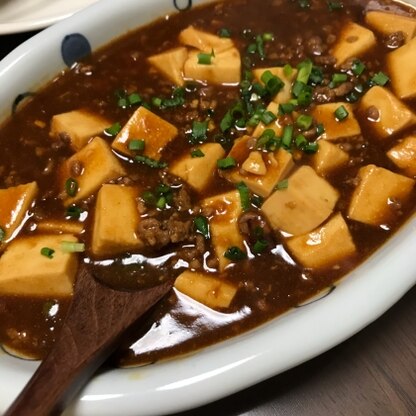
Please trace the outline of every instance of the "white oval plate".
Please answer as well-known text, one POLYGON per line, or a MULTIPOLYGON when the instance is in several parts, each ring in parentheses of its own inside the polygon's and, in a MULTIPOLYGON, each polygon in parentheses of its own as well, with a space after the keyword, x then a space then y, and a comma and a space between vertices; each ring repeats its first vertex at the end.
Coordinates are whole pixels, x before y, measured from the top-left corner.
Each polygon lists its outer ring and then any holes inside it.
POLYGON ((97 1, 98 0, 53 0, 0 0, 0 35, 4 34, 8 34, 41 29, 68 17, 77 11, 97 1))
MULTIPOLYGON (((123 416, 152 415, 159 416, 196 407, 226 396, 286 370, 320 354, 353 335, 385 312, 416 283, 416 263, 413 252, 416 245, 416 218, 414 218, 367 261, 343 279, 329 295, 296 309, 254 330, 186 357, 141 368, 124 370, 116 369, 102 373, 93 379, 68 411, 70 415, 92 415, 113 416, 116 408, 118 414, 123 416)), ((18 48, 0 63, 0 81, 2 97, 0 111, 0 118, 10 114, 11 104, 19 94, 36 89, 65 67, 60 54, 62 41, 68 34, 81 33, 87 38, 94 49, 126 31, 153 19, 175 11, 175 5, 180 8, 201 3, 207 0, 140 0, 104 0, 42 32, 18 48)), ((36 368, 37 364, 12 358, 3 353, 0 358, 0 414, 9 405, 36 368)), ((416 0, 408 2, 416 4, 416 0)))

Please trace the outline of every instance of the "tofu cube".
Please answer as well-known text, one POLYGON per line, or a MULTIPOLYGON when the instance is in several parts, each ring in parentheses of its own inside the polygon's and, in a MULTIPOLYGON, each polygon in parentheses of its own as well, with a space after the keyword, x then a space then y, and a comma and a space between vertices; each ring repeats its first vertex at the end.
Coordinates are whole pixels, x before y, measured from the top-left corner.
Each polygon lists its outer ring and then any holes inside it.
POLYGON ((292 86, 292 82, 296 79, 297 73, 297 69, 293 68, 289 75, 286 75, 283 67, 271 67, 269 68, 264 68, 254 69, 253 72, 254 79, 258 82, 264 84, 261 80, 261 76, 265 71, 269 71, 283 81, 284 85, 280 91, 273 98, 273 102, 279 104, 288 102, 292 97, 291 92, 292 86))
MULTIPOLYGON (((283 126, 282 121, 280 117, 276 117, 278 118, 270 123, 271 124, 266 125, 262 122, 259 123, 256 127, 253 133, 254 138, 255 137, 260 137, 266 128, 267 129, 271 129, 275 132, 276 136, 280 136, 281 135, 283 130, 283 126)), ((271 112, 277 116, 278 112, 279 104, 273 101, 271 101, 268 105, 266 109, 266 110, 271 112)))
POLYGON ((78 265, 77 255, 74 253, 66 253, 61 250, 61 243, 64 241, 78 241, 74 236, 67 234, 61 235, 42 235, 18 238, 9 245, 0 259, 0 293, 18 296, 38 296, 40 297, 71 296, 73 291, 73 285, 78 265), (52 259, 41 254, 41 250, 46 247, 53 250, 52 259))
POLYGON ((339 148, 336 144, 331 143, 330 141, 324 140, 319 140, 319 146, 318 150, 312 157, 312 166, 319 175, 324 176, 330 175, 330 174, 346 164, 349 159, 348 153, 339 148))
POLYGON ((340 213, 337 213, 325 224, 309 233, 288 239, 286 244, 289 251, 304 267, 314 269, 330 268, 351 257, 356 253, 356 248, 346 222, 340 213))
POLYGON ((237 286, 228 282, 221 278, 214 277, 206 273, 203 273, 186 270, 177 277, 175 281, 174 286, 178 291, 207 306, 214 309, 220 309, 229 307, 237 291, 237 286))
POLYGON ((382 11, 376 10, 371 10, 366 13, 365 18, 366 23, 374 30, 382 35, 387 36, 391 34, 396 32, 400 32, 404 33, 406 43, 414 37, 416 30, 416 19, 410 17, 382 11))
POLYGON ((336 63, 338 66, 342 64, 350 58, 361 56, 376 45, 376 39, 374 33, 370 30, 358 24, 349 21, 343 28, 331 52, 336 59, 336 63))
POLYGON ((38 187, 36 182, 29 183, 7 188, 8 189, 0 189, 0 226, 5 233, 3 242, 8 242, 15 237, 15 235, 23 224, 28 218, 27 214, 36 198, 38 191, 38 187))
POLYGON ((210 53, 213 49, 215 53, 219 53, 234 47, 234 44, 232 40, 228 38, 222 38, 216 35, 209 33, 196 29, 191 25, 185 29, 180 32, 179 37, 179 42, 184 45, 193 47, 201 51, 210 53))
POLYGON ((380 86, 374 86, 367 91, 362 98, 359 105, 359 110, 363 116, 367 119, 369 127, 376 132, 378 138, 385 139, 414 124, 416 120, 415 114, 388 90, 380 86), (378 112, 378 118, 369 117, 369 110, 378 112))
POLYGON ((276 190, 264 203, 261 209, 274 230, 289 234, 293 236, 301 235, 309 232, 324 222, 332 213, 335 205, 339 197, 338 191, 334 188, 324 179, 317 175, 315 171, 310 166, 302 166, 288 178, 288 185, 286 189, 276 190))
POLYGON ((178 132, 177 128, 171 124, 147 109, 141 105, 134 113, 115 138, 112 144, 113 149, 125 155, 134 156, 135 153, 129 149, 129 142, 132 140, 144 140, 145 144, 144 151, 140 153, 152 159, 159 160, 165 146, 177 136, 178 132))
POLYGON ((232 261, 224 257, 224 253, 231 247, 237 247, 244 251, 246 250, 243 243, 243 239, 238 226, 238 219, 242 212, 241 202, 238 190, 222 194, 209 197, 201 201, 201 207, 206 211, 210 211, 209 220, 209 224, 212 243, 217 257, 219 261, 219 271, 222 272, 232 261))
POLYGON ((401 169, 408 176, 412 177, 416 176, 416 135, 412 135, 405 138, 398 144, 392 148, 387 152, 387 155, 393 163, 401 169))
POLYGON ((59 181, 65 206, 70 205, 88 197, 97 191, 102 184, 109 181, 125 175, 125 171, 115 155, 112 152, 108 144, 102 138, 96 137, 85 147, 65 161, 60 170, 59 175, 59 181), (78 182, 78 192, 72 197, 67 194, 65 190, 65 182, 71 177, 71 167, 74 162, 79 163, 83 166, 82 174, 74 179, 78 182))
POLYGON ((412 191, 415 181, 407 177, 392 172, 386 169, 378 167, 374 165, 367 165, 359 170, 359 175, 360 182, 354 191, 348 210, 348 217, 353 220, 375 226, 387 224, 395 220, 397 213, 395 209, 395 203, 403 203, 408 199, 412 191))
POLYGON ((188 57, 184 65, 184 75, 185 79, 198 81, 215 85, 232 84, 234 85, 239 83, 241 78, 241 62, 239 50, 234 47, 221 52, 215 52, 215 56, 211 57, 211 64, 204 64, 198 63, 198 56, 200 52, 196 51, 190 51, 188 57))
POLYGON ((180 159, 172 164, 169 169, 170 173, 181 178, 197 191, 202 192, 206 189, 214 178, 217 170, 217 160, 223 158, 225 154, 225 152, 221 145, 217 143, 207 143, 199 146, 198 149, 200 149, 204 155, 203 157, 193 157, 190 153, 185 155, 180 159))
POLYGON ((138 188, 109 184, 104 184, 98 192, 94 215, 91 250, 94 255, 102 257, 119 253, 130 250, 141 248, 143 245, 136 232, 139 222, 139 213, 137 207, 138 188))
POLYGON ((312 112, 312 115, 317 123, 322 123, 324 127, 325 131, 321 136, 322 139, 329 140, 337 140, 351 137, 359 135, 361 132, 360 126, 354 115, 353 109, 350 104, 342 102, 338 102, 334 103, 329 103, 318 105, 315 108, 312 112), (338 121, 335 115, 335 112, 341 105, 344 106, 348 113, 348 115, 345 119, 338 121))
POLYGON ((273 152, 257 152, 261 157, 266 171, 263 175, 247 171, 243 168, 252 157, 253 152, 252 147, 253 139, 249 136, 244 136, 235 141, 233 146, 228 155, 236 160, 237 164, 235 168, 225 170, 221 173, 223 177, 236 184, 243 181, 253 193, 257 194, 263 197, 268 197, 278 182, 286 177, 294 166, 292 154, 281 148, 273 152))
POLYGON ((80 109, 56 115, 52 117, 50 129, 50 136, 55 139, 57 139, 63 135, 69 138, 72 149, 78 151, 86 145, 90 139, 100 134, 113 123, 101 116, 86 110, 80 109))
POLYGON ((181 86, 184 84, 183 75, 183 71, 184 63, 188 56, 188 50, 184 47, 178 47, 149 57, 148 60, 155 68, 169 80, 176 85, 181 86))
POLYGON ((397 49, 391 52, 386 55, 386 63, 388 71, 394 91, 399 98, 406 99, 414 98, 416 95, 416 61, 414 58, 416 54, 416 37, 409 41, 409 42, 397 49))

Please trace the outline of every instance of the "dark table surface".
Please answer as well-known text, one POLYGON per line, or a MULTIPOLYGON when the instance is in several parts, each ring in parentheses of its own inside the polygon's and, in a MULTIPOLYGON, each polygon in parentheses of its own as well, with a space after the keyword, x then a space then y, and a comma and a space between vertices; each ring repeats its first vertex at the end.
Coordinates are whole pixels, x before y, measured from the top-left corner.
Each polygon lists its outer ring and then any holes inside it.
MULTIPOLYGON (((234 395, 211 404, 176 416, 235 416, 239 415, 250 416, 324 416, 328 415, 365 416, 371 415, 382 416, 416 415, 416 287, 413 287, 398 303, 375 322, 342 344, 304 364, 234 395)), ((35 33, 25 33, 13 35, 0 36, 0 59, 15 47, 35 33)), ((397 274, 391 278, 400 278, 400 270, 397 274)))

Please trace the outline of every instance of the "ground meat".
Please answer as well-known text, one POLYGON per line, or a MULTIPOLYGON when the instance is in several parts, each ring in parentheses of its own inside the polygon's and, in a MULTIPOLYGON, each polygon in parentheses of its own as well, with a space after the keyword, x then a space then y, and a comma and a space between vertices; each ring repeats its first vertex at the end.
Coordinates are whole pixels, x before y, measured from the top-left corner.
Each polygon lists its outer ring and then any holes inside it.
POLYGON ((380 114, 378 108, 374 106, 371 106, 367 108, 366 112, 366 116, 369 121, 373 121, 374 122, 379 120, 380 114))
POLYGON ((336 101, 339 97, 343 97, 355 88, 353 83, 347 81, 334 88, 330 88, 329 86, 319 86, 314 89, 313 96, 313 101, 320 103, 326 103, 336 101))
POLYGON ((321 65, 334 65, 336 61, 335 57, 331 55, 327 54, 327 55, 316 56, 314 59, 316 64, 321 65))
POLYGON ((156 218, 146 218, 141 220, 138 227, 138 234, 140 238, 144 243, 144 244, 153 248, 160 248, 172 243, 176 243, 189 240, 192 234, 192 222, 189 220, 181 220, 176 213, 165 220, 160 220, 156 218))
POLYGON ((403 32, 402 31, 398 31, 388 35, 383 38, 383 42, 386 47, 390 49, 395 49, 401 47, 405 42, 405 36, 403 32))
POLYGON ((350 82, 347 81, 334 88, 334 92, 336 97, 341 97, 347 94, 353 90, 354 86, 354 84, 350 82))
POLYGON ((173 206, 179 211, 187 211, 191 209, 192 207, 192 203, 190 194, 186 186, 182 186, 178 191, 173 193, 173 206))
POLYGON ((83 171, 84 168, 82 162, 78 160, 73 160, 70 165, 70 175, 73 177, 77 177, 81 175, 83 171))
POLYGON ((307 40, 307 48, 310 53, 314 55, 322 55, 325 49, 325 46, 321 37, 317 36, 313 36, 307 40))
POLYGON ((249 239, 256 241, 259 237, 258 233, 262 234, 261 238, 265 238, 266 236, 270 236, 272 232, 270 227, 260 214, 252 211, 249 211, 244 213, 239 217, 238 224, 240 232, 249 239))

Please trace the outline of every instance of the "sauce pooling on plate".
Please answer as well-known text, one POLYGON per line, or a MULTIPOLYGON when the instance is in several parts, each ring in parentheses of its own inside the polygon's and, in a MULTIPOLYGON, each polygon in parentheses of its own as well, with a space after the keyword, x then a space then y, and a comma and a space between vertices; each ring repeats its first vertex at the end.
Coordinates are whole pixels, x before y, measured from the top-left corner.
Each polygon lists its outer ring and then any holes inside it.
POLYGON ((52 344, 69 304, 78 266, 84 261, 104 283, 122 290, 136 290, 175 277, 175 289, 146 319, 140 333, 135 333, 119 350, 116 361, 123 366, 143 364, 190 352, 246 331, 326 290, 383 244, 413 212, 415 200, 414 179, 416 173, 415 96, 416 19, 414 10, 394 2, 265 0, 260 7, 254 0, 233 0, 201 6, 156 22, 118 40, 74 66, 38 93, 1 127, 0 182, 0 341, 6 350, 20 356, 42 358, 52 344))

